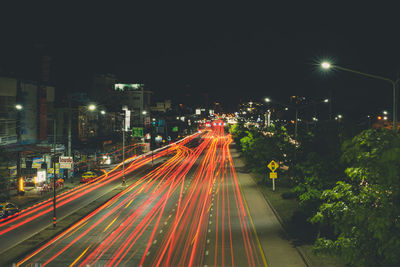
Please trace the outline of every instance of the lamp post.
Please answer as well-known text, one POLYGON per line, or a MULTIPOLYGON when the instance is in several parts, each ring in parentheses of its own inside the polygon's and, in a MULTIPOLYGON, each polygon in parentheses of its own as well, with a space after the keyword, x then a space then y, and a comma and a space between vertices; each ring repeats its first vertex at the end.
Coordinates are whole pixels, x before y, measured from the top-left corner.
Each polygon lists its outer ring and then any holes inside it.
MULTIPOLYGON (((15 108, 17 111, 16 130, 17 138, 17 142, 20 147, 22 142, 21 129, 21 111, 23 110, 23 106, 21 104, 17 104, 16 103, 15 108)), ((17 182, 20 183, 21 183, 22 176, 21 173, 21 152, 19 147, 17 154, 17 182)), ((18 190, 19 195, 20 194, 23 194, 23 192, 18 190)))
POLYGON ((122 185, 124 185, 126 184, 125 175, 125 126, 126 128, 125 123, 125 110, 122 111, 124 111, 123 113, 124 115, 122 121, 122 130, 123 134, 122 132, 123 140, 123 155, 122 160, 123 162, 122 166, 123 164, 123 178, 122 185))
POLYGON ((56 120, 54 117, 53 122, 53 155, 54 159, 53 164, 53 226, 55 229, 56 225, 56 162, 55 164, 56 156, 56 120))
MULTIPOLYGON (((125 122, 126 116, 126 110, 128 109, 123 108, 122 119, 122 143, 122 185, 124 185, 126 184, 125 171, 125 134, 126 126, 125 122)), ((97 105, 93 104, 91 104, 88 106, 88 110, 92 112, 96 110, 97 109, 97 105)), ((107 113, 106 110, 102 109, 101 111, 100 109, 100 114, 104 116, 107 113)))
POLYGON ((336 65, 334 65, 326 61, 325 61, 320 64, 322 68, 327 70, 332 69, 336 69, 344 71, 353 73, 371 78, 381 80, 388 82, 392 85, 393 93, 393 131, 397 133, 397 85, 400 80, 400 78, 399 78, 395 80, 384 77, 377 75, 367 73, 343 67, 336 65))
MULTIPOLYGON (((281 103, 277 101, 273 101, 273 102, 278 104, 282 106, 285 106, 285 110, 288 110, 288 107, 294 109, 295 109, 295 140, 297 140, 298 124, 298 113, 300 109, 303 109, 314 105, 319 104, 329 103, 331 101, 328 99, 324 99, 324 100, 320 102, 314 103, 299 107, 289 105, 281 103)), ((272 99, 268 98, 263 99, 268 103, 272 101, 271 100, 272 99)))

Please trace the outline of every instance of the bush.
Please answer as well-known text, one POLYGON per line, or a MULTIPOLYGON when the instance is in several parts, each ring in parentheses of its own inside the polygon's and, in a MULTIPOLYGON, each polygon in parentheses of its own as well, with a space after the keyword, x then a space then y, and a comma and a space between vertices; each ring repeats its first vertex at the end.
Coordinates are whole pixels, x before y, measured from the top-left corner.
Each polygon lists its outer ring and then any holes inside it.
POLYGON ((281 194, 281 197, 284 199, 293 199, 297 197, 297 194, 295 192, 289 191, 290 192, 285 192, 281 194))

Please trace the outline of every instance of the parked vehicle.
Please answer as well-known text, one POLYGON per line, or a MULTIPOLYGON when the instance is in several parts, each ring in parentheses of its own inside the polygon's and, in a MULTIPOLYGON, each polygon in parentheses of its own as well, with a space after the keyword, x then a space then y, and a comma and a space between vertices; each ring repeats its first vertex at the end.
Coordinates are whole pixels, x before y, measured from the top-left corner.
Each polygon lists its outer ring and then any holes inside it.
POLYGON ((9 216, 13 215, 19 212, 19 211, 18 207, 14 204, 9 202, 2 202, 4 203, 0 203, 0 218, 5 218, 9 216))

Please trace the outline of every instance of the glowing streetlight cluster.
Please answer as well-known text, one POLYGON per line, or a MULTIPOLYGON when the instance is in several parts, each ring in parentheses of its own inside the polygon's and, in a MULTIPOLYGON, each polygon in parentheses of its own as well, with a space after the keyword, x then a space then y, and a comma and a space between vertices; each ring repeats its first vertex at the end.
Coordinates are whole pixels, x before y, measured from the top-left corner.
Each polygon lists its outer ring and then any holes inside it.
POLYGON ((321 67, 324 69, 330 69, 332 65, 328 62, 326 61, 325 61, 321 63, 321 67))

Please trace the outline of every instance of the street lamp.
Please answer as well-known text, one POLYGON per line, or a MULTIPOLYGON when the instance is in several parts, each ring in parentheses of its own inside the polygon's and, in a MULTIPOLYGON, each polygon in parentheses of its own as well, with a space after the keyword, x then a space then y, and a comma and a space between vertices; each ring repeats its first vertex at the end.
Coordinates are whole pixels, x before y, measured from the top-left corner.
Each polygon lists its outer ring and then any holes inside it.
POLYGON ((106 113, 106 111, 105 110, 101 110, 100 114, 101 113, 103 115, 107 114, 106 113))
POLYGON ((20 104, 16 104, 15 107, 17 110, 22 110, 23 108, 24 107, 20 104))
POLYGON ((328 62, 322 62, 321 65, 322 68, 327 69, 331 68, 331 64, 328 62))
MULTIPOLYGON (((274 100, 273 103, 275 103, 285 107, 285 110, 288 110, 288 107, 294 109, 295 109, 296 113, 295 114, 295 139, 297 139, 297 135, 298 123, 299 119, 298 118, 298 111, 305 108, 318 104, 328 103, 330 102, 329 99, 324 99, 323 101, 306 105, 304 106, 298 107, 285 104, 279 102, 274 100)), ((271 100, 272 99, 268 98, 263 99, 267 102, 271 102, 271 100)))
POLYGON ((88 107, 89 111, 93 111, 96 110, 96 105, 92 104, 91 103, 88 107))
POLYGON ((393 90, 393 131, 397 133, 397 85, 400 80, 400 78, 399 78, 395 80, 380 76, 372 74, 366 73, 351 69, 335 65, 332 64, 326 61, 325 61, 321 63, 321 67, 326 70, 333 69, 337 69, 353 73, 371 78, 385 81, 391 83, 393 90))

